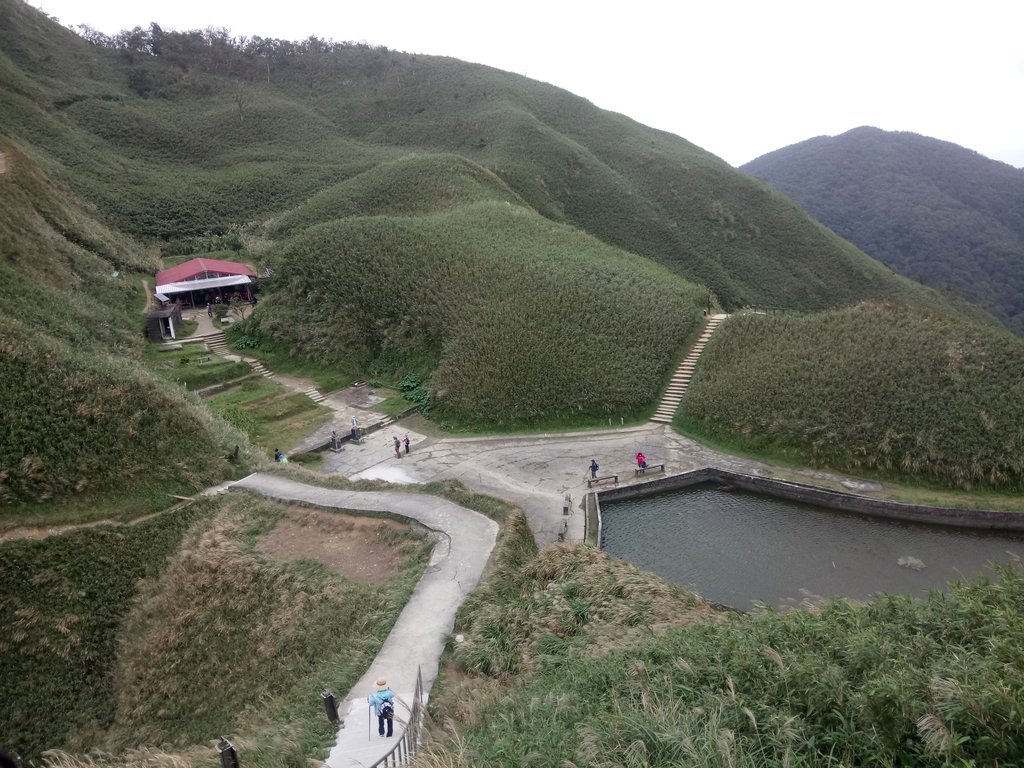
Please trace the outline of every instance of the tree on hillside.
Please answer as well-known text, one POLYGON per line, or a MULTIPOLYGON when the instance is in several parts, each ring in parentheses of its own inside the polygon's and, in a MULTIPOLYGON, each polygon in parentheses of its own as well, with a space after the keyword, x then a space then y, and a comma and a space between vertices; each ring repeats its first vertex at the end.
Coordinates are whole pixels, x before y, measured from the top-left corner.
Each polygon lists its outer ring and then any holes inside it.
POLYGON ((245 109, 252 103, 252 94, 243 82, 239 81, 236 86, 233 98, 238 110, 240 123, 244 123, 244 117, 245 109))

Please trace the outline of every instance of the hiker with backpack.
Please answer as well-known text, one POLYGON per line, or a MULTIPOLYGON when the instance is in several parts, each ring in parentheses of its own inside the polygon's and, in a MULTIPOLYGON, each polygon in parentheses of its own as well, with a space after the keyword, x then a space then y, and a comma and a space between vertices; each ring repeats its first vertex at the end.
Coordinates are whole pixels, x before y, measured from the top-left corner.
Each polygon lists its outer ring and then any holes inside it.
POLYGON ((376 692, 367 697, 368 703, 373 705, 378 721, 378 732, 380 736, 385 736, 385 722, 386 724, 386 737, 393 737, 394 699, 394 694, 383 677, 376 681, 376 692))

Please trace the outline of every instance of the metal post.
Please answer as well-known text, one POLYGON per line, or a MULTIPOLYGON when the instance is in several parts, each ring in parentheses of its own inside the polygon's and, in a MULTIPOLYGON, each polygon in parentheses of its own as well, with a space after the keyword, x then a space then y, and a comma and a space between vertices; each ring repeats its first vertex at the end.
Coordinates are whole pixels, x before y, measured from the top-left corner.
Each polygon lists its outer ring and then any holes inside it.
POLYGON ((321 694, 324 701, 326 713, 329 721, 332 725, 337 725, 340 720, 338 713, 336 700, 332 692, 325 690, 321 694))
POLYGON ((236 750, 233 744, 227 738, 222 736, 217 746, 220 756, 222 768, 239 768, 239 763, 236 750))

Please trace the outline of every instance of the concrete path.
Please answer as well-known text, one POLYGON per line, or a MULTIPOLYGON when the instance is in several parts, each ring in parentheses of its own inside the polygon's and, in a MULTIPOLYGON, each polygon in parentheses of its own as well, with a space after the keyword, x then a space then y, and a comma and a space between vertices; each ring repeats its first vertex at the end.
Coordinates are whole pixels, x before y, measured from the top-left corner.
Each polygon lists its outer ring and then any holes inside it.
POLYGON ((429 692, 436 677, 444 639, 454 625, 456 610, 470 590, 476 586, 495 543, 498 527, 495 522, 480 514, 434 496, 397 492, 364 493, 317 488, 271 474, 257 473, 233 484, 231 488, 251 490, 275 499, 303 502, 327 508, 391 512, 417 521, 436 532, 439 538, 427 570, 370 667, 341 703, 338 710, 344 722, 326 764, 332 768, 353 768, 370 765, 385 755, 398 741, 413 698, 417 671, 422 670, 424 690, 429 692), (396 694, 395 736, 389 739, 376 735, 376 718, 371 722, 366 697, 375 690, 374 681, 380 677, 386 678, 396 694))
MULTIPOLYGON (((587 490, 588 467, 592 458, 599 462, 601 475, 618 475, 620 485, 642 482, 662 476, 658 474, 635 477, 633 456, 643 450, 650 464, 666 464, 666 475, 709 466, 757 475, 772 476, 776 471, 769 465, 720 453, 675 433, 669 426, 649 423, 634 427, 603 431, 472 438, 431 438, 410 432, 411 452, 399 459, 393 454, 391 436, 405 434, 400 423, 370 435, 363 446, 350 446, 338 454, 325 453, 324 473, 356 478, 378 478, 397 483, 418 483, 455 477, 476 491, 511 501, 525 510, 540 547, 555 542, 564 521, 568 526, 568 541, 581 541, 584 534, 584 515, 580 505, 587 490), (569 518, 562 516, 565 495, 571 498, 569 518)), ((789 474, 819 479, 841 480, 842 476, 810 471, 789 470, 789 474)))

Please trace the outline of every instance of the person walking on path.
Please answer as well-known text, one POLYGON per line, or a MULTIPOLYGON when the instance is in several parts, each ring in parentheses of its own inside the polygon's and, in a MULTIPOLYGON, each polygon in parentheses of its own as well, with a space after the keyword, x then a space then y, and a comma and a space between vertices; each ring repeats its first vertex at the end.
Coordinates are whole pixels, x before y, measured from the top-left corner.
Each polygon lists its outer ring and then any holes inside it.
POLYGON ((410 448, 410 440, 408 434, 405 434, 403 439, 404 449, 405 454, 408 455, 410 448))
POLYGON ((376 692, 367 697, 368 704, 373 705, 378 721, 378 732, 380 736, 385 736, 385 726, 387 737, 393 737, 394 699, 394 694, 383 677, 376 681, 376 692))
POLYGON ((599 470, 599 466, 595 459, 592 459, 589 469, 590 469, 592 479, 596 479, 598 470, 599 470))
POLYGON ((396 458, 402 458, 401 449, 401 444, 397 436, 393 436, 393 442, 396 458))
POLYGON ((209 302, 207 302, 207 313, 209 318, 212 318, 213 314, 212 304, 209 302))

